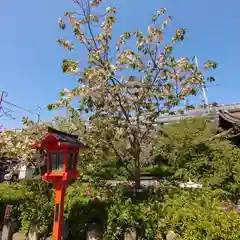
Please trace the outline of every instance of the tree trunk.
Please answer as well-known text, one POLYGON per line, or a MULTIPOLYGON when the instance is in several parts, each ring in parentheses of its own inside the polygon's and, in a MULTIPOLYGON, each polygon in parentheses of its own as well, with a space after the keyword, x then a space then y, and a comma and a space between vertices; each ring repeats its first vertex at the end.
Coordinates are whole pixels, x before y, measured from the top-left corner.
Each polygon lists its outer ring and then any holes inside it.
POLYGON ((134 175, 135 185, 135 189, 140 189, 141 186, 140 181, 140 162, 138 157, 136 160, 135 158, 135 164, 134 175))
POLYGON ((139 143, 137 134, 134 134, 133 137, 132 154, 132 155, 134 159, 134 174, 135 186, 135 190, 141 189, 139 188, 141 187, 140 180, 140 158, 141 150, 140 145, 139 143))

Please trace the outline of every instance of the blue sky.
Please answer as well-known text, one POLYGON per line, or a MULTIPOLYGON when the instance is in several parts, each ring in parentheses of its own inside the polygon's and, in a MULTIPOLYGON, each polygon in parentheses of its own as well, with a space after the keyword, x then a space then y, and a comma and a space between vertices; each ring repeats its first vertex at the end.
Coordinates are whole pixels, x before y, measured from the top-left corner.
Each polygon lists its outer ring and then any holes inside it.
MULTIPOLYGON (((0 50, 1 55, 0 62, 0 89, 8 92, 7 100, 28 109, 33 110, 38 106, 42 107, 41 117, 44 121, 50 119, 56 112, 49 113, 45 108, 47 104, 55 102, 58 98, 59 91, 64 87, 71 88, 76 85, 76 78, 65 75, 61 71, 61 61, 65 57, 70 55, 56 43, 57 37, 70 36, 70 32, 65 34, 58 28, 57 20, 66 11, 71 10, 73 5, 71 0, 43 0, 39 1, 27 0, 22 1, 16 0, 1 0, 0 17, 1 27, 0 50)), ((240 17, 239 13, 240 1, 236 0, 221 1, 213 0, 203 0, 199 1, 187 0, 112 0, 105 0, 106 5, 118 7, 117 22, 114 33, 116 36, 125 31, 131 31, 138 28, 146 28, 150 23, 151 15, 162 7, 167 7, 169 15, 173 16, 173 21, 168 33, 171 34, 176 28, 187 28, 187 36, 185 41, 177 47, 176 53, 180 56, 198 57, 200 64, 209 59, 216 61, 220 66, 213 74, 217 79, 218 87, 212 87, 208 89, 208 100, 223 103, 240 102, 238 72, 240 51, 239 42, 240 34, 239 27, 240 17)), ((21 116, 28 115, 31 119, 36 120, 36 116, 3 104, 4 107, 14 110, 13 114, 17 119, 9 120, 0 117, 0 123, 9 128, 21 126, 21 116)), ((85 53, 80 51, 73 54, 83 63, 86 59, 85 53)), ((200 96, 195 100, 200 102, 200 96)), ((62 110, 59 114, 64 114, 62 110)))

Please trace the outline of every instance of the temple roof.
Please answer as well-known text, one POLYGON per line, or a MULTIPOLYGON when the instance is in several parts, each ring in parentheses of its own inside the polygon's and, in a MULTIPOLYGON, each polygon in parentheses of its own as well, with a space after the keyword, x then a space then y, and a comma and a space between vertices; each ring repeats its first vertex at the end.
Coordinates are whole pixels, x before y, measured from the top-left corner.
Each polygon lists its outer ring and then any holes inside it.
POLYGON ((234 127, 240 128, 240 108, 235 108, 237 109, 231 109, 227 111, 228 110, 219 110, 219 126, 225 129, 228 129, 234 127))
POLYGON ((78 140, 78 136, 76 135, 74 135, 60 131, 57 130, 50 127, 48 127, 48 134, 50 134, 55 137, 58 141, 63 142, 67 142, 73 144, 79 144, 80 142, 78 140))
POLYGON ((76 135, 74 135, 60 131, 57 130, 50 127, 48 127, 48 132, 40 143, 37 143, 33 145, 33 147, 39 149, 43 149, 47 148, 51 145, 52 146, 56 146, 60 143, 66 144, 70 146, 82 148, 87 148, 87 146, 82 142, 78 140, 78 136, 76 135))

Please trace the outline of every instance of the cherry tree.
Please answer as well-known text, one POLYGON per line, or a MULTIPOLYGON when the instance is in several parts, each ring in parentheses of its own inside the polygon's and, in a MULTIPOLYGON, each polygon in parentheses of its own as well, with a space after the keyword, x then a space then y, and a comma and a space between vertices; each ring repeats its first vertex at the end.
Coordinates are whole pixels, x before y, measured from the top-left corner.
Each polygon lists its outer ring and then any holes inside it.
MULTIPOLYGON (((172 21, 172 17, 166 15, 166 8, 161 8, 152 16, 151 23, 145 35, 139 28, 132 32, 123 32, 116 43, 113 42, 113 27, 117 20, 116 16, 117 9, 113 7, 108 7, 101 13, 102 0, 94 0, 90 2, 86 0, 73 0, 76 6, 75 10, 66 12, 63 17, 58 19, 59 27, 63 30, 68 28, 73 30, 75 38, 72 42, 62 38, 58 39, 58 43, 71 52, 77 51, 77 45, 82 45, 87 51, 87 55, 80 57, 88 59, 88 65, 84 68, 79 65, 78 59, 64 59, 62 65, 63 72, 75 75, 78 79, 76 87, 70 90, 64 88, 60 93, 60 99, 57 103, 48 105, 49 110, 65 106, 75 118, 81 118, 84 112, 91 116, 89 122, 90 126, 86 131, 86 138, 91 147, 92 154, 96 153, 97 149, 104 148, 115 154, 118 163, 125 167, 131 176, 135 179, 136 187, 140 187, 140 169, 143 162, 148 160, 152 139, 156 130, 156 123, 161 114, 170 112, 183 101, 189 97, 196 94, 202 83, 207 81, 188 57, 177 57, 173 55, 173 49, 177 43, 183 41, 186 33, 185 29, 177 29, 175 34, 169 43, 165 43, 164 35, 166 29, 172 21), (126 72, 130 69, 134 76, 126 76, 126 72), (136 45, 131 48, 127 46, 134 41, 136 45)), ((205 69, 216 68, 216 62, 206 61, 205 69)), ((213 80, 212 76, 209 80, 213 80)))
POLYGON ((24 125, 23 129, 15 130, 16 129, 2 130, 0 137, 0 159, 3 160, 9 158, 14 158, 19 159, 21 163, 31 163, 36 166, 36 150, 32 148, 32 145, 41 140, 42 137, 46 134, 47 130, 47 124, 41 122, 37 123, 31 121, 27 118, 24 118, 23 121, 24 125))

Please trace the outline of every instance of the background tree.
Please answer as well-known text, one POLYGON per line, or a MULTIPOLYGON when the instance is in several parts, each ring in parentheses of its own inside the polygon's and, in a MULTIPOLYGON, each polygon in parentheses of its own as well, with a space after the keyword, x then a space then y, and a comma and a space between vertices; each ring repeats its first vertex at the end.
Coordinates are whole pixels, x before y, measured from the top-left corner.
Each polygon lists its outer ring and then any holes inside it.
POLYGON ((36 156, 35 152, 36 152, 33 148, 32 150, 32 145, 37 142, 46 134, 47 130, 47 124, 45 123, 39 122, 41 123, 35 123, 31 121, 27 118, 24 118, 23 121, 24 125, 23 129, 17 130, 5 130, 1 132, 0 143, 0 159, 3 160, 7 158, 16 158, 21 159, 22 162, 27 163, 32 163, 35 165, 36 160, 36 156))
POLYGON ((85 127, 84 122, 79 119, 70 118, 66 117, 55 117, 52 122, 52 126, 58 130, 65 132, 67 132, 71 134, 78 135, 84 137, 84 133, 85 127))
POLYGON ((220 189, 228 193, 236 203, 239 198, 239 188, 240 180, 239 176, 240 166, 240 149, 227 139, 227 135, 220 135, 217 126, 213 123, 206 121, 206 118, 195 118, 182 121, 178 123, 174 123, 164 127, 166 134, 165 136, 159 136, 154 144, 153 153, 153 158, 155 158, 158 168, 166 170, 171 180, 186 181, 190 180, 202 183, 204 187, 210 187, 213 189, 220 189))
POLYGON ((0 141, 0 159, 4 161, 5 159, 10 158, 18 158, 23 163, 31 163, 36 166, 37 155, 36 154, 36 150, 32 148, 32 145, 36 143, 41 141, 44 136, 46 135, 48 126, 50 126, 62 131, 66 131, 75 134, 82 135, 82 128, 84 132, 84 124, 80 121, 76 122, 72 119, 65 118, 61 117, 56 117, 50 122, 39 122, 37 123, 32 121, 25 117, 23 120, 23 128, 18 130, 3 130, 0 134, 1 134, 0 141))
MULTIPOLYGON (((78 84, 74 89, 70 90, 65 89, 59 93, 61 98, 57 103, 48 105, 49 110, 58 107, 67 107, 72 115, 82 117, 81 113, 85 111, 91 115, 90 127, 87 131, 88 140, 91 144, 92 149, 97 149, 102 146, 115 154, 118 163, 125 167, 130 176, 134 176, 136 187, 140 187, 140 169, 142 162, 147 159, 147 153, 143 154, 143 146, 150 144, 155 128, 155 123, 160 114, 168 112, 189 96, 195 95, 203 81, 202 75, 187 57, 174 57, 173 52, 174 45, 185 38, 186 29, 178 29, 171 42, 165 43, 164 38, 165 30, 173 19, 168 15, 160 24, 160 20, 166 13, 166 9, 162 8, 154 14, 146 35, 139 28, 134 32, 123 32, 116 44, 116 49, 114 46, 112 32, 115 21, 116 8, 108 7, 101 15, 100 10, 101 0, 95 0, 91 2, 84 0, 74 0, 77 9, 65 13, 63 18, 59 18, 58 22, 61 29, 66 29, 66 21, 71 25, 75 36, 74 42, 84 46, 87 51, 88 65, 83 69, 75 59, 64 59, 62 66, 63 72, 74 74, 78 77, 78 84), (78 101, 77 107, 72 102, 75 97, 78 101), (134 77, 125 75, 129 70, 134 77), (135 41, 135 46, 127 47, 135 41)), ((75 44, 61 38, 57 41, 65 48, 71 51, 75 51, 75 44)), ((205 63, 205 68, 216 68, 216 63, 209 61, 205 63)))

